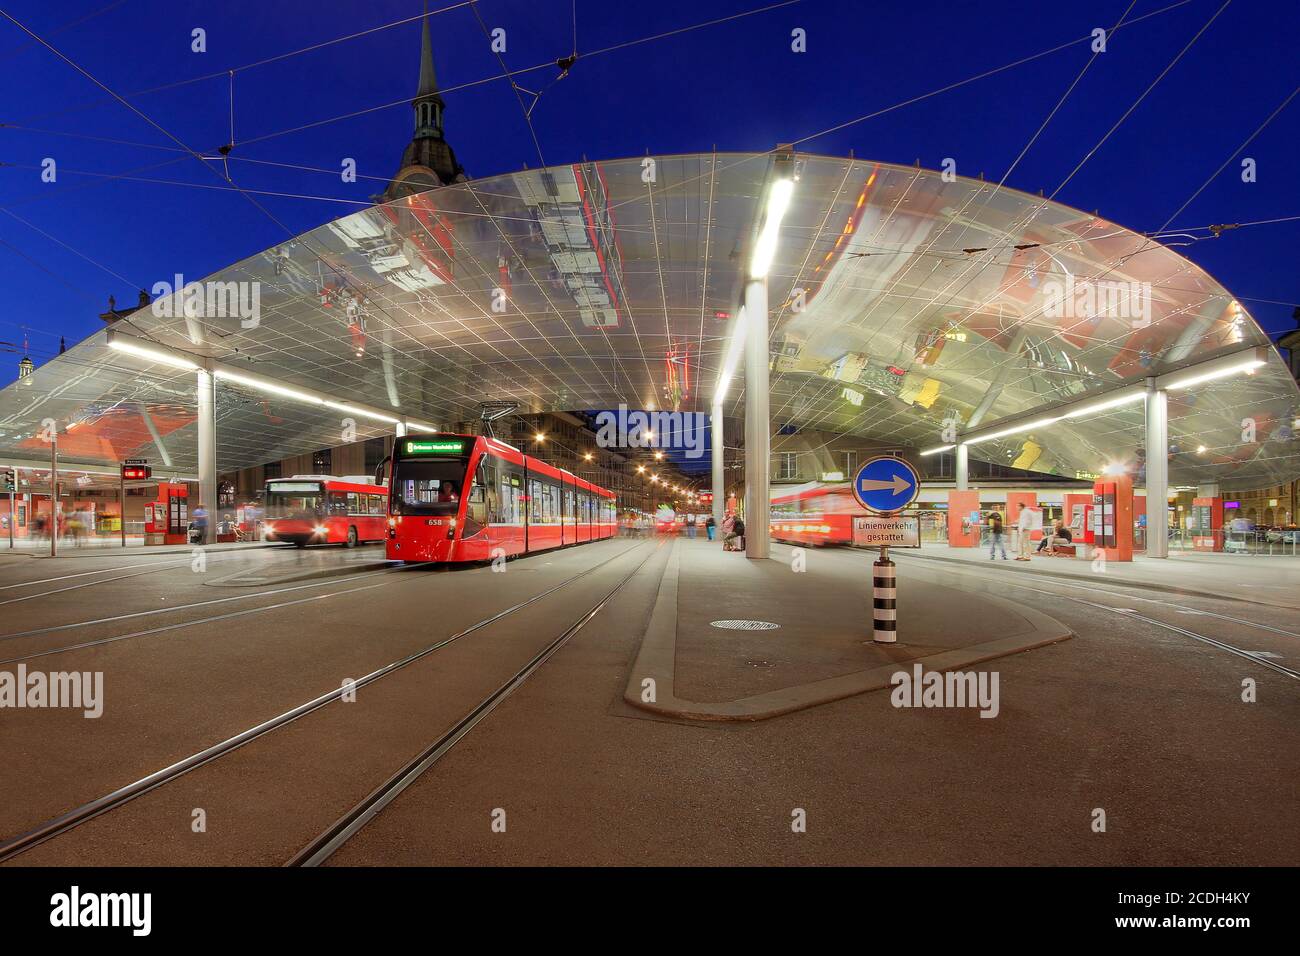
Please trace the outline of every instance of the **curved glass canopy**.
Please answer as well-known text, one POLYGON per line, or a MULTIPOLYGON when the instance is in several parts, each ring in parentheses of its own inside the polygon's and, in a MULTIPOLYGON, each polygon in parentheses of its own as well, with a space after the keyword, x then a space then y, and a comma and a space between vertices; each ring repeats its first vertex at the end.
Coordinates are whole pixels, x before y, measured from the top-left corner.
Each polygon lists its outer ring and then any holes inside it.
MULTIPOLYGON (((177 296, 164 297, 115 325, 122 331, 270 378, 442 426, 477 419, 480 401, 513 400, 525 411, 644 407, 706 411, 734 320, 755 223, 760 219, 771 154, 694 154, 585 163, 519 172, 441 188, 347 215, 207 277, 204 305, 188 314, 177 296)), ((1229 353, 1270 343, 1246 310, 1199 267, 1157 242, 1089 214, 1014 190, 913 167, 795 154, 797 181, 769 276, 772 425, 860 434, 905 448, 944 445, 945 421, 970 430, 1229 353)), ((0 393, 0 456, 40 459, 42 418, 72 423, 60 453, 86 463, 167 454, 181 472, 195 469, 193 373, 109 351, 100 332, 0 393)), ((1300 475, 1300 391, 1274 351, 1258 371, 1170 394, 1170 482, 1277 482, 1300 475)), ((1143 457, 1142 402, 971 446, 972 456, 1048 473, 1084 477, 1143 457)), ((218 463, 226 471, 340 442, 340 415, 223 379, 218 388, 218 463)), ((381 434, 392 426, 357 419, 355 438, 381 434)), ((732 387, 728 410, 739 417, 742 391, 732 387)))

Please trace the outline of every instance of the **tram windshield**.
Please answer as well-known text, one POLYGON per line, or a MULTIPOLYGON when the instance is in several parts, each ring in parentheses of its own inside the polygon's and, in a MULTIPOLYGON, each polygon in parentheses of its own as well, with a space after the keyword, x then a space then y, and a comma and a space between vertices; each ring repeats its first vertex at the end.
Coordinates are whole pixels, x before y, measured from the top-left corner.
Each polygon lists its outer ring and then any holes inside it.
POLYGON ((466 469, 465 460, 399 460, 393 482, 392 514, 455 515, 458 511, 466 469))

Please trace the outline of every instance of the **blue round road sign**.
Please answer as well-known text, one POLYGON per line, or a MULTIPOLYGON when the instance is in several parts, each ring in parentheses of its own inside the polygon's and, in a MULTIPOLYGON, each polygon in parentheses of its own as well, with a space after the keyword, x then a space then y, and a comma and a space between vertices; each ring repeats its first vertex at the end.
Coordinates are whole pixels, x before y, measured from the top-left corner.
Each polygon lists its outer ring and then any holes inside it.
POLYGON ((858 502, 867 510, 879 513, 899 511, 915 500, 919 493, 920 479, 916 471, 905 461, 892 457, 878 457, 865 462, 853 479, 853 493, 858 502))

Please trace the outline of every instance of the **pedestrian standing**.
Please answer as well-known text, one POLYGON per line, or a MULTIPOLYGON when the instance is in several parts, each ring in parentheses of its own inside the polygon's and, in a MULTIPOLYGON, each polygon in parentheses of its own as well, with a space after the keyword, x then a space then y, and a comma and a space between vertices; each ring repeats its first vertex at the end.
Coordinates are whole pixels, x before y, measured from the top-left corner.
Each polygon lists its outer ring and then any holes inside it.
POLYGON ((1004 540, 1004 527, 1001 513, 994 511, 990 518, 990 527, 991 539, 989 560, 995 560, 995 550, 1000 550, 1003 560, 1008 560, 1004 540))
POLYGON ((1031 510, 1021 501, 1018 505, 1017 523, 1018 539, 1018 554, 1016 561, 1030 561, 1030 536, 1032 529, 1033 519, 1031 510))
POLYGON ((711 541, 715 540, 716 530, 716 523, 711 514, 706 520, 705 525, 707 540, 711 541))

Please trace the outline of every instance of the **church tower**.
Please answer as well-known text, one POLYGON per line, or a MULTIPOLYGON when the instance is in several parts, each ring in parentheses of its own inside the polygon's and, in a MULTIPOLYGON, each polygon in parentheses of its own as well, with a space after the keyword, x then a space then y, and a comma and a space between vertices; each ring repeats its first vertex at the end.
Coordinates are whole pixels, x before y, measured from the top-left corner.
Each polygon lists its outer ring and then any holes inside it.
POLYGON ((401 166, 386 190, 383 199, 388 201, 426 190, 468 180, 451 147, 445 140, 443 127, 445 103, 440 94, 433 62, 429 18, 427 8, 422 23, 422 39, 418 89, 412 104, 414 115, 414 134, 402 157, 401 166))

